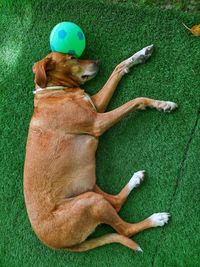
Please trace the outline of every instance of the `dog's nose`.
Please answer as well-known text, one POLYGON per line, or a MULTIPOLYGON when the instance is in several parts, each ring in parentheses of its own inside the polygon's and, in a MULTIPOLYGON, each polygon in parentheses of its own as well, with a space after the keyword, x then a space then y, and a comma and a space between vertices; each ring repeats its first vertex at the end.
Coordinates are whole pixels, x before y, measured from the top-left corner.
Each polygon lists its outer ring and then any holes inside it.
POLYGON ((98 67, 100 64, 100 60, 95 60, 95 63, 98 67))

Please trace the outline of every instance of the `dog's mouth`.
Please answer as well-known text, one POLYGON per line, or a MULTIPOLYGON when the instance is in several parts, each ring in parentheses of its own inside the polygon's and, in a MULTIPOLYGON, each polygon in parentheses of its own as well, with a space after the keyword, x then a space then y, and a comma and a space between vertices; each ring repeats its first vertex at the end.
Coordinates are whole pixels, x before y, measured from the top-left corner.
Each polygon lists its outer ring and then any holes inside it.
POLYGON ((91 76, 89 75, 83 75, 82 74, 81 79, 85 79, 84 80, 89 78, 91 76))
POLYGON ((97 75, 99 68, 95 68, 95 71, 90 72, 86 72, 81 75, 81 79, 82 83, 84 83, 92 79, 97 75))
POLYGON ((98 71, 98 70, 94 72, 89 74, 83 74, 81 77, 81 79, 85 81, 93 78, 97 75, 98 71))

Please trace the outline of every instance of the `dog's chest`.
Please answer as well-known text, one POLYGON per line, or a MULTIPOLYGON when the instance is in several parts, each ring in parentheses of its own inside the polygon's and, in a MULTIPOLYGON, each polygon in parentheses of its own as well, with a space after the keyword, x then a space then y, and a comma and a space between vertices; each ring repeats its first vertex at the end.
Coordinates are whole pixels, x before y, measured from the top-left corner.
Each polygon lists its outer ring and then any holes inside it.
POLYGON ((85 92, 84 98, 83 96, 84 101, 89 102, 87 103, 91 103, 90 104, 95 111, 97 111, 95 106, 90 96, 86 93, 85 92))

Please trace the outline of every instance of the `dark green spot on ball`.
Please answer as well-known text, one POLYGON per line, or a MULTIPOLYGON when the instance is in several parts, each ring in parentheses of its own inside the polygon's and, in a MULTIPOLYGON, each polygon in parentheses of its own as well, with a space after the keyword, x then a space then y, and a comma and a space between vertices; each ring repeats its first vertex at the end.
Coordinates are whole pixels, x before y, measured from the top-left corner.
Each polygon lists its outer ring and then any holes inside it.
POLYGON ((79 31, 77 34, 79 39, 79 40, 83 40, 84 38, 84 37, 83 33, 79 31))
POLYGON ((64 39, 65 38, 67 34, 65 30, 62 30, 58 31, 58 36, 60 39, 64 39))

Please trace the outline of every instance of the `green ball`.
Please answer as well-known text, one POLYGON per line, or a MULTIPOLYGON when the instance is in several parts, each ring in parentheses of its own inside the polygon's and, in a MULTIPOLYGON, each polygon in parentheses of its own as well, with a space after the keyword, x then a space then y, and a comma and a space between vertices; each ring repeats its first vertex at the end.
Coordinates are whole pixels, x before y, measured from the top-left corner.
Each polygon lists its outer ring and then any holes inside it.
POLYGON ((71 54, 77 57, 80 57, 84 50, 86 45, 85 35, 80 27, 74 23, 70 22, 61 22, 54 27, 50 35, 50 45, 52 52, 58 52, 71 54))

